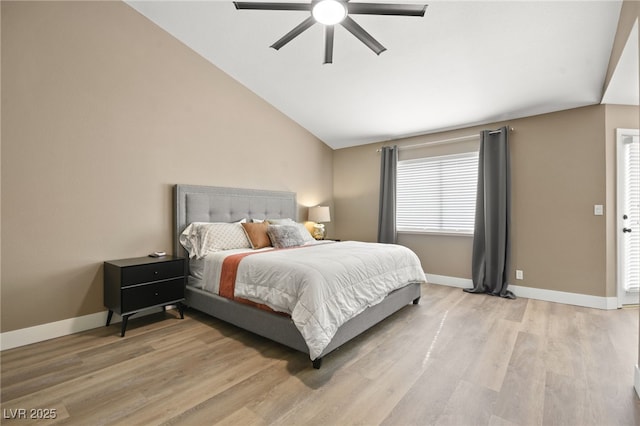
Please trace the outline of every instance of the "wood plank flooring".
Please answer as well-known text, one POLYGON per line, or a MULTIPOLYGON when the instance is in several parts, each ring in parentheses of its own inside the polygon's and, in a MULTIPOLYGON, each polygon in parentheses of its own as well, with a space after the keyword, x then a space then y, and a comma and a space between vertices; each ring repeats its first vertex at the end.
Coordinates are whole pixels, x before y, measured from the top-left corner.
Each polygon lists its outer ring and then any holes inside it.
POLYGON ((640 405, 632 385, 638 349, 638 308, 604 311, 526 299, 508 300, 464 293, 460 289, 425 284, 420 305, 410 305, 325 358, 321 370, 314 370, 307 356, 189 309, 183 321, 172 311, 131 319, 125 338, 119 338, 119 324, 1 352, 1 424, 143 425, 169 424, 186 425, 630 425, 640 425, 640 405), (32 409, 56 409, 56 418, 47 420, 22 419, 20 409, 29 417, 32 409))

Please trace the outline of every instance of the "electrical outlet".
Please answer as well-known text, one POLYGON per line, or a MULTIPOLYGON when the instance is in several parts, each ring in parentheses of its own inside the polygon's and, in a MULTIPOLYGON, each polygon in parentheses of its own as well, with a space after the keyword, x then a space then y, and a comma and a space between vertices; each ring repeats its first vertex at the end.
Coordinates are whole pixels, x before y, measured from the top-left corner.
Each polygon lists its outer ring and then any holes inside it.
POLYGON ((516 270, 516 279, 519 280, 523 280, 523 271, 521 270, 516 270))

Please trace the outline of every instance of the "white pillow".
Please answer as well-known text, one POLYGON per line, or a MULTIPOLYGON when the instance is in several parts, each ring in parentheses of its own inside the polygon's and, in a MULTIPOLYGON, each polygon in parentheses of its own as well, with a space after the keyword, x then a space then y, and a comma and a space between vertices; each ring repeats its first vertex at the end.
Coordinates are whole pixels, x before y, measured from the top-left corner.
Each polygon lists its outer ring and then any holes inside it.
POLYGON ((296 223, 293 219, 289 218, 278 218, 276 219, 266 219, 266 220, 269 224, 276 225, 292 225, 296 223))
POLYGON ((250 242, 247 238, 240 222, 232 223, 214 223, 196 222, 187 226, 180 236, 179 241, 188 252, 190 258, 202 258, 212 252, 223 250, 245 248, 251 248, 250 242))
POLYGON ((305 243, 311 242, 315 242, 316 241, 309 231, 303 223, 296 223, 296 225, 299 229, 301 236, 305 243))

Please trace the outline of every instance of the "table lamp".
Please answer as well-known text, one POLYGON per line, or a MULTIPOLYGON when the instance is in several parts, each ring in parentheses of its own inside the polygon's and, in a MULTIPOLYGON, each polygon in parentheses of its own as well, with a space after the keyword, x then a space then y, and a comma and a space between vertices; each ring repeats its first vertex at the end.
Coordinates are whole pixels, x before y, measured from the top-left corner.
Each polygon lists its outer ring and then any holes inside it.
POLYGON ((330 211, 329 206, 316 206, 314 207, 310 207, 308 213, 308 220, 315 223, 314 226, 313 237, 318 240, 321 240, 325 238, 325 229, 323 223, 330 222, 330 211))

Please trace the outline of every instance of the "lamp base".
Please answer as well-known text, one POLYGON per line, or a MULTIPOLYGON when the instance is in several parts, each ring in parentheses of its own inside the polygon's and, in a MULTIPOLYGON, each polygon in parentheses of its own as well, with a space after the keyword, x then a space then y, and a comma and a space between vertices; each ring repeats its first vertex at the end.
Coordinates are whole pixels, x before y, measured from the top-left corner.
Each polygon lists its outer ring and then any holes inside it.
POLYGON ((325 236, 325 229, 323 224, 321 224, 315 223, 312 235, 316 240, 324 240, 325 236))

